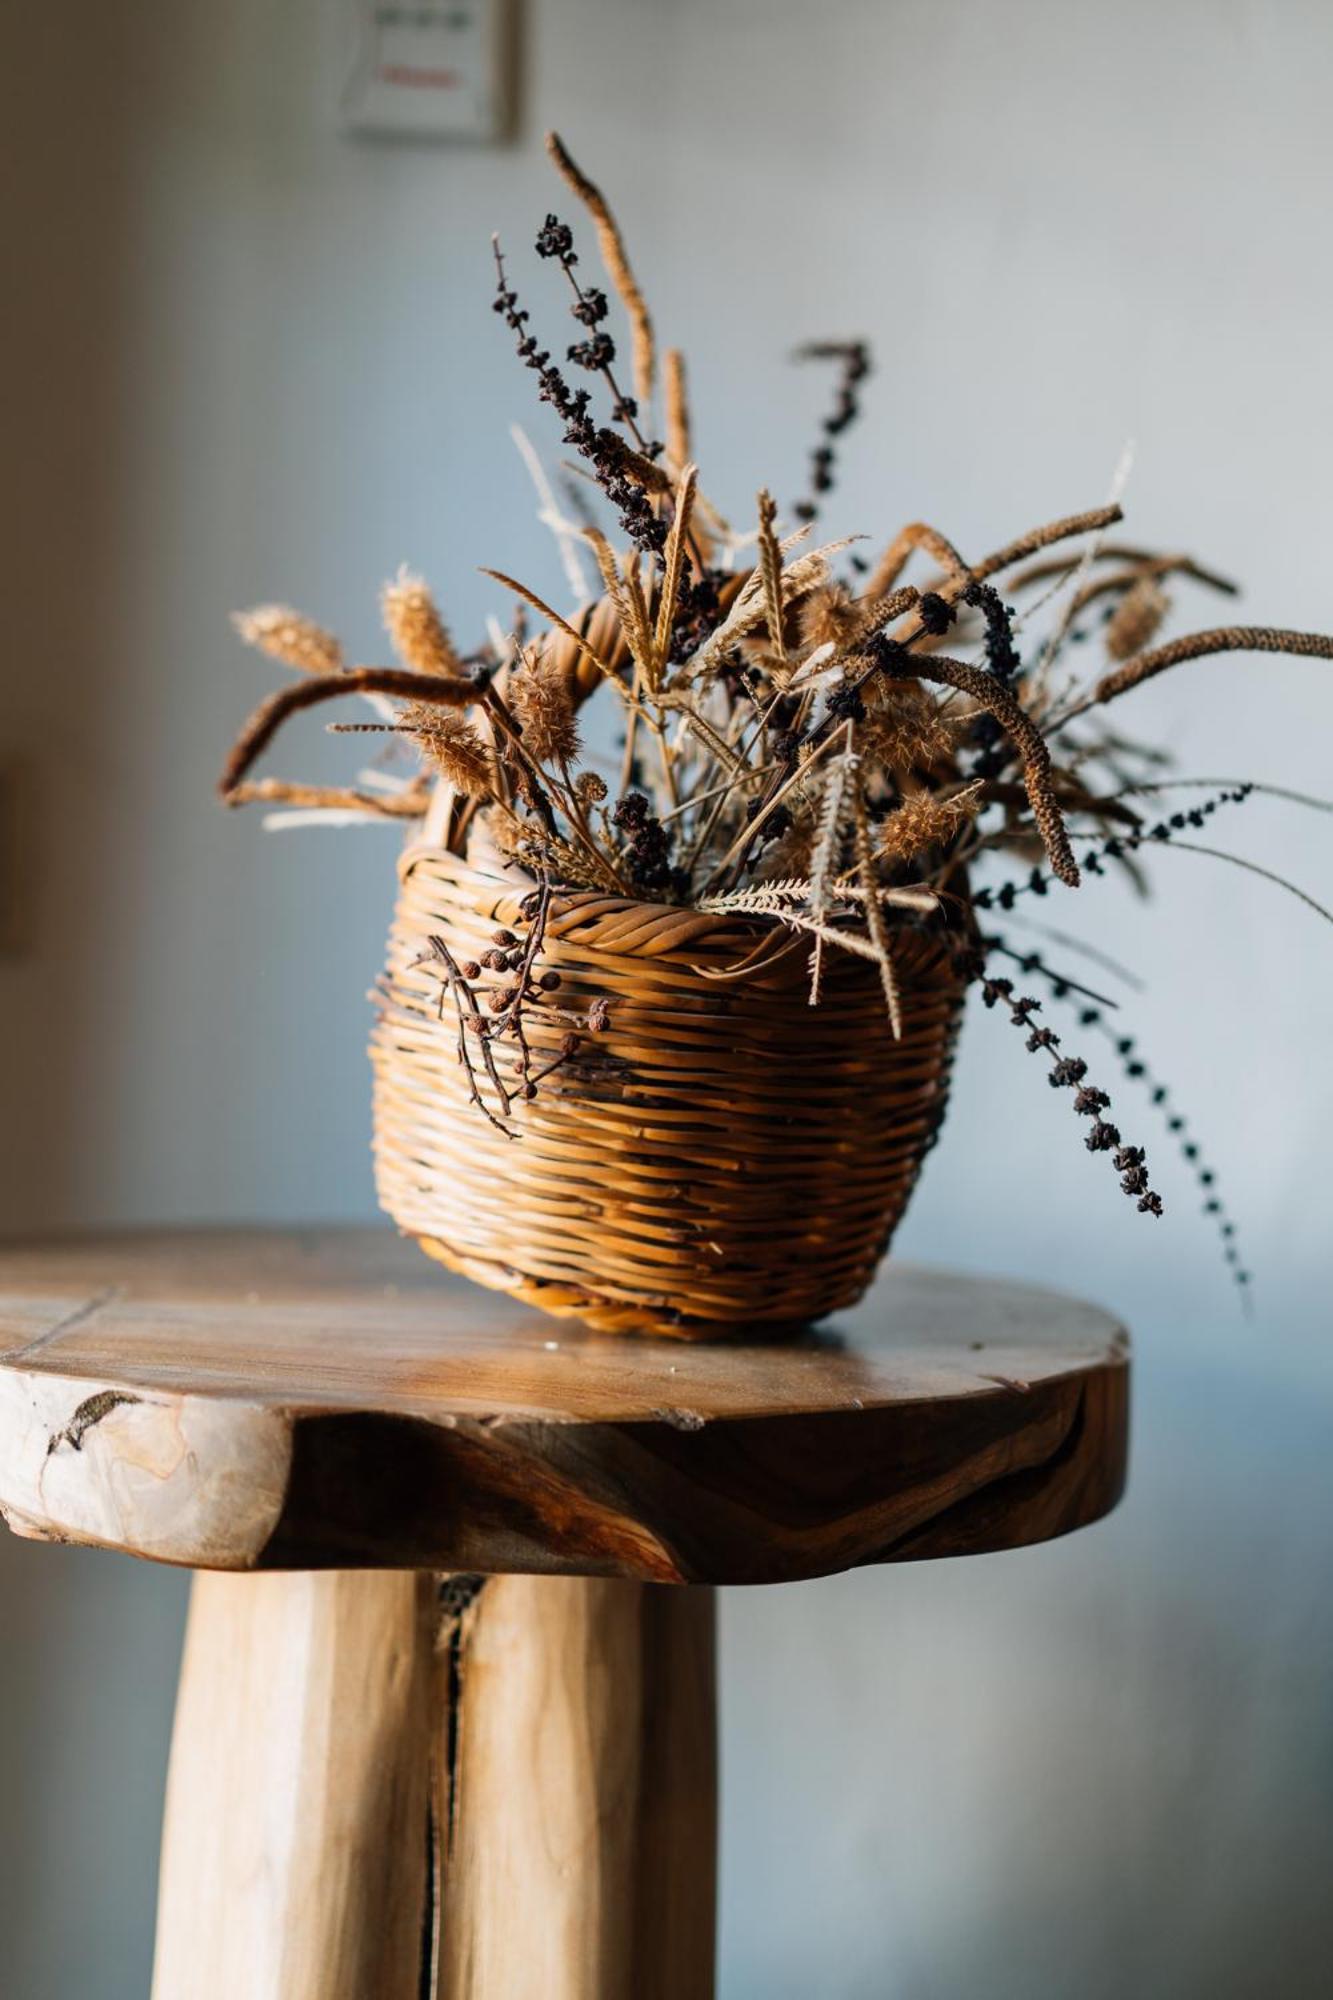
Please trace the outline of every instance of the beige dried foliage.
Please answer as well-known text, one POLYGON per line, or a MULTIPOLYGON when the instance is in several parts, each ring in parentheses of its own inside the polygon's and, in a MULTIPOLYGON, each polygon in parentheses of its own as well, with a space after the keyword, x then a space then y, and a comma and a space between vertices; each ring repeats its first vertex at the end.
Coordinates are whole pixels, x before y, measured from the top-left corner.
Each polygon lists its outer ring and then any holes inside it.
POLYGON ((952 760, 963 720, 960 716, 941 708, 929 691, 915 684, 871 682, 866 686, 867 712, 857 734, 865 751, 892 772, 931 771, 952 760))
POLYGON ((499 853, 535 871, 544 872, 561 885, 576 888, 596 888, 623 895, 625 888, 608 862, 604 862, 595 848, 554 837, 535 818, 520 818, 506 809, 494 808, 487 816, 488 829, 499 853))
POLYGON ((268 604, 232 614, 232 624, 244 642, 283 663, 304 672, 323 675, 339 671, 344 665, 343 649, 337 637, 300 612, 285 604, 268 604))
POLYGON ((770 493, 765 489, 757 495, 759 572, 761 583, 765 621, 771 646, 775 654, 785 656, 784 613, 782 578, 782 554, 776 532, 776 505, 770 493))
POLYGON ((864 627, 864 610, 847 585, 835 581, 820 585, 807 593, 798 607, 797 618, 800 643, 809 649, 831 644, 839 651, 855 642, 862 634, 864 627))
POLYGON ((424 703, 411 703, 402 712, 402 728, 414 737, 428 761, 463 797, 485 801, 494 795, 494 779, 490 752, 479 730, 460 713, 424 703))
POLYGON ((381 606, 384 625, 396 653, 405 665, 420 673, 455 675, 463 672, 462 664, 425 580, 404 565, 382 591, 381 606))
POLYGON ((1111 659, 1122 661, 1141 651, 1152 642, 1170 609, 1170 600, 1154 576, 1143 576, 1127 590, 1106 628, 1104 641, 1111 659))
POLYGON ((912 795, 884 820, 879 831, 878 850, 884 861, 894 864, 904 864, 947 844, 974 818, 982 803, 982 786, 978 783, 947 796, 924 791, 912 795))
POLYGON ((552 660, 540 658, 525 663, 512 677, 508 691, 509 703, 522 729, 523 747, 539 764, 566 766, 574 762, 579 753, 580 739, 572 693, 567 679, 552 660))
POLYGON ((674 465, 682 469, 691 459, 691 430, 686 375, 686 364, 681 350, 669 347, 663 357, 664 391, 664 424, 667 455, 674 465))

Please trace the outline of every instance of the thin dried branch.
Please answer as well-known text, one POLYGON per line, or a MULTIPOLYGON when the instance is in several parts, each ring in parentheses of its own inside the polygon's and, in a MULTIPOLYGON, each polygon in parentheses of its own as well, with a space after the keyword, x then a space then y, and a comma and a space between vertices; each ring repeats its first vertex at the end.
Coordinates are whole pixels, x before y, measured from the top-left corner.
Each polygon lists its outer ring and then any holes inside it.
POLYGON ((355 813, 360 816, 402 820, 422 818, 429 802, 429 791, 425 788, 397 793, 370 792, 354 788, 329 787, 268 778, 236 784, 227 795, 229 804, 239 806, 254 803, 285 804, 297 807, 355 813))
POLYGON ((1236 652, 1260 652, 1333 659, 1333 636, 1282 629, 1239 626, 1213 629, 1178 638, 1152 652, 1132 658, 1102 678, 1085 701, 1063 718, 1065 722, 1095 704, 1104 704, 1175 665, 1203 656, 1236 652))
POLYGON ((1311 895, 1282 875, 1243 857, 1196 843, 1173 838, 1167 845, 1167 851, 1184 851, 1201 855, 1228 863, 1279 886, 1332 925, 1333 913, 1311 895))
POLYGON ((223 797, 230 803, 237 787, 290 714, 353 693, 376 693, 410 701, 420 701, 462 707, 480 700, 485 682, 470 678, 425 677, 404 668, 356 667, 340 673, 296 683, 268 697, 251 715, 228 756, 218 787, 223 797))
POLYGON ((774 525, 776 517, 776 503, 765 488, 757 495, 759 565, 764 611, 772 651, 780 659, 785 658, 786 650, 783 627, 782 560, 774 525))
MULTIPOLYGON (((1129 567, 1126 573, 1140 574, 1146 569, 1159 576, 1182 575, 1227 595, 1237 595, 1239 587, 1234 581, 1206 568, 1186 555, 1164 555, 1152 550, 1120 543, 1101 542, 1096 551, 1093 563, 1119 562, 1129 567)), ((1079 565, 1081 558, 1067 555, 1035 562, 1008 580, 1008 589, 1016 592, 1056 577, 1068 577, 1079 565)))
POLYGON ((876 860, 862 782, 859 771, 853 781, 853 805, 856 854, 868 934, 875 949, 893 1037, 900 1041, 903 1033, 902 993, 893 959, 887 928, 877 893, 876 860))
POLYGON ((654 651, 654 675, 649 684, 654 693, 660 687, 669 656, 672 630, 677 610, 697 481, 697 467, 691 462, 683 467, 677 493, 675 510, 663 557, 663 576, 658 611, 654 651))
POLYGON ((1043 548, 1078 535, 1097 532, 1120 521, 1124 512, 1117 502, 1062 518, 1030 531, 990 554, 974 567, 973 574, 978 580, 984 580, 1007 569, 1043 548))
POLYGON ((577 545, 581 535, 581 524, 573 520, 561 509, 540 457, 520 425, 510 424, 510 434, 525 464, 539 500, 538 519, 554 536, 568 585, 577 607, 583 605, 591 595, 577 545))
POLYGON ((691 459, 691 429, 684 356, 678 348, 667 348, 663 356, 665 446, 668 460, 681 471, 691 459))
POLYGON ((505 573, 483 566, 480 573, 490 577, 540 613, 558 630, 609 680, 617 680, 613 668, 603 659, 585 636, 535 592, 505 573))
POLYGON ((945 573, 965 583, 972 573, 952 543, 945 537, 926 523, 918 521, 906 525, 888 546, 872 574, 864 595, 870 599, 885 596, 894 586, 913 553, 921 551, 931 556, 945 573))
POLYGON ((1080 873, 1068 839, 1055 788, 1050 751, 1039 730, 1019 704, 988 673, 959 661, 936 655, 923 659, 908 657, 895 663, 895 674, 909 675, 960 689, 967 693, 1003 727, 1023 759, 1023 776, 1032 814, 1056 875, 1073 888, 1079 885, 1080 873))
POLYGON ((232 624, 244 642, 283 663, 310 674, 324 675, 340 671, 344 664, 342 647, 337 637, 289 605, 269 604, 232 614, 232 624))
POLYGON ((547 152, 565 182, 585 206, 593 222, 603 264, 621 300, 630 323, 635 394, 645 406, 653 393, 655 370, 655 347, 653 330, 647 304, 631 268, 621 232, 599 188, 578 167, 554 130, 545 135, 547 152))

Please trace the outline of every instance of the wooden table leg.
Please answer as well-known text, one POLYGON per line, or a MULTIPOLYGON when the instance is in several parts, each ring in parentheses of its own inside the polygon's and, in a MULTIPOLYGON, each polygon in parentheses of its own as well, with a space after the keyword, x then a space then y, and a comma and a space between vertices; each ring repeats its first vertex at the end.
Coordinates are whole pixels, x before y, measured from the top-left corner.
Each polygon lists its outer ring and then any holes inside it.
POLYGON ((716 1785, 712 1591, 564 1578, 447 1578, 402 1573, 338 1572, 196 1577, 168 1783, 153 2000, 420 2000, 709 2000, 713 1990, 716 1785))
POLYGON ((707 2000, 713 1991, 716 1812, 713 1594, 710 1590, 556 1578, 506 1577, 490 1580, 454 1621, 457 1735, 442 1789, 443 1891, 439 1932, 439 2000, 676 2000, 707 2000))

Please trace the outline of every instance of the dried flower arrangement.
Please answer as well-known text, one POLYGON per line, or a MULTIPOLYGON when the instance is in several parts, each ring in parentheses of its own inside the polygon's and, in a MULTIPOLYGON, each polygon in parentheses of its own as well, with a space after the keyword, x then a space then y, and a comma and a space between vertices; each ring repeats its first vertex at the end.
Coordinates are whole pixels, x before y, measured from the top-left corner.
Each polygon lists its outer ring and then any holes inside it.
POLYGON ((584 280, 570 225, 548 214, 535 249, 559 273, 578 332, 565 356, 592 384, 575 388, 538 338, 496 243, 496 310, 575 455, 560 496, 519 433, 576 602, 567 616, 503 571, 485 571, 516 602, 512 626, 461 654, 423 580, 404 570, 383 591, 382 614, 398 665, 349 665, 336 638, 294 610, 270 605, 237 618, 243 639, 304 675, 258 708, 226 763, 223 797, 280 807, 283 821, 397 819, 410 829, 375 1041, 377 1163, 384 1206, 436 1256, 490 1283, 607 1327, 717 1333, 729 1323, 810 1319, 857 1296, 874 1270, 943 1114, 958 1009, 969 986, 1007 1013, 1141 1213, 1162 1214, 1143 1151, 1109 1119, 1110 1097, 996 962, 1043 981, 1148 1089, 1197 1174, 1237 1281, 1246 1283, 1232 1225, 1188 1130, 1097 992, 992 926, 1021 900, 1119 868, 1136 876, 1147 847, 1217 852, 1187 837, 1256 787, 1167 776, 1162 753, 1123 738, 1103 719, 1108 706, 1169 668, 1214 653, 1266 650, 1333 658, 1333 638, 1232 624, 1158 644, 1173 578, 1229 595, 1234 586, 1193 561, 1108 540, 1122 513, 1115 502, 1029 530, 975 562, 922 522, 904 527, 872 565, 846 539, 811 545, 870 358, 860 341, 802 350, 838 367, 838 389, 789 530, 764 490, 753 530, 736 532, 698 483, 681 355, 662 355, 664 441, 648 434, 659 368, 651 319, 608 205, 552 134, 553 164, 591 217, 604 268, 629 322, 631 387, 622 385, 607 293, 584 280), (336 726, 408 739, 420 761, 407 775, 386 760, 347 790, 250 779, 251 768, 290 714, 355 692, 375 704, 376 720, 336 726), (617 748, 605 775, 582 745, 585 702, 615 703, 617 748), (1067 652, 1098 622, 1107 660, 1089 686, 1067 675, 1067 652), (1007 855, 1022 871, 996 883, 974 877, 1007 855), (913 556, 933 569, 920 586, 903 580, 913 556), (1185 803, 1157 819, 1153 800, 1175 791, 1185 803), (610 505, 619 548, 597 518, 610 505))

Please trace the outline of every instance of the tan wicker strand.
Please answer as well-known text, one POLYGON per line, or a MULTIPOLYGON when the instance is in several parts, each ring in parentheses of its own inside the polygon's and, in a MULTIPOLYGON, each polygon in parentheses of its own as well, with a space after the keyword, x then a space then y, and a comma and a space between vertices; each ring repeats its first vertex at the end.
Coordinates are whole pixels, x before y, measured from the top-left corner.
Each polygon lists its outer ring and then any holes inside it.
MULTIPOLYGON (((758 920, 631 902, 594 891, 553 898, 540 963, 561 985, 525 1014, 535 1068, 554 1060, 570 1028, 583 1032, 592 1001, 608 1002, 607 1030, 583 1035, 577 1055, 545 1080, 531 1102, 516 1096, 502 1131, 475 1106, 459 1056, 455 1003, 422 955, 432 934, 442 936, 460 962, 483 956, 498 925, 520 925, 519 906, 532 885, 488 856, 473 863, 420 843, 406 850, 371 1050, 375 1076, 375 1163, 380 1202, 402 1229, 447 1266, 555 1315, 576 1315, 601 1331, 663 1333, 695 1339, 800 1324, 852 1303, 865 1289, 901 1215, 944 1111, 963 987, 938 941, 906 931, 894 940, 905 1014, 902 1039, 892 1039, 876 967, 844 953, 828 953, 822 1003, 811 1009, 804 950, 734 973, 764 934, 758 920)), ((516 1051, 506 1040, 493 1045, 502 1080, 516 1079, 516 1051)), ((503 1107, 477 1062, 478 1088, 503 1124, 503 1107)))

